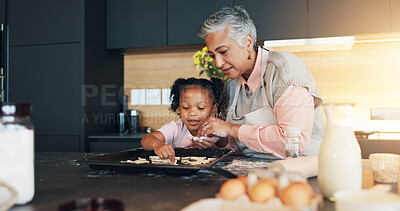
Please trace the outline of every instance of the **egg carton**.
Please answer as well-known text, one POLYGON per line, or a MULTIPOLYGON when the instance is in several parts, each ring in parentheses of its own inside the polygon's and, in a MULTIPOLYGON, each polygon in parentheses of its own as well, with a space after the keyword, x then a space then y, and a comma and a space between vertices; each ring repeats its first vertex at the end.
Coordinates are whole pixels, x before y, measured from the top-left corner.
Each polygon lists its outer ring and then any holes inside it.
POLYGON ((315 194, 311 188, 307 183, 307 179, 301 174, 297 172, 279 172, 262 169, 254 169, 249 172, 247 176, 244 176, 237 178, 242 181, 234 180, 228 181, 222 186, 226 185, 226 187, 220 189, 220 191, 215 198, 209 199, 204 199, 194 203, 182 210, 186 211, 205 210, 235 211, 252 210, 250 211, 265 210, 292 211, 317 211, 319 206, 322 205, 323 197, 319 194, 315 194), (266 181, 268 183, 273 182, 276 188, 276 189, 269 184, 264 185, 266 181), (308 197, 293 197, 293 194, 301 194, 298 196, 303 196, 308 195, 308 197), (305 205, 290 206, 286 204, 307 204, 305 205), (290 189, 284 189, 291 185, 291 193, 288 193, 290 189), (242 193, 247 192, 239 196, 235 193, 242 193), (243 183, 248 185, 244 187, 243 183), (269 196, 265 198, 261 198, 264 196, 269 196), (268 198, 267 201, 262 200, 268 198))
POLYGON ((272 198, 268 202, 264 203, 260 203, 252 202, 247 195, 240 195, 237 199, 233 200, 229 200, 223 199, 218 197, 214 198, 203 199, 193 203, 186 207, 180 211, 201 211, 205 210, 226 211, 263 211, 267 210, 282 211, 317 211, 319 206, 322 201, 322 195, 316 194, 311 201, 310 205, 304 206, 289 206, 283 205, 280 199, 276 197, 272 198))

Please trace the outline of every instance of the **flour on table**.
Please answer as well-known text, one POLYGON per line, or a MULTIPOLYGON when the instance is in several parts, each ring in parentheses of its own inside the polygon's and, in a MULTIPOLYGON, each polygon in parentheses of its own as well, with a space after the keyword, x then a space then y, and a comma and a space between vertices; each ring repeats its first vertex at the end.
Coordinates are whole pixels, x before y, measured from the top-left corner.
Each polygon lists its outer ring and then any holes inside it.
POLYGON ((251 169, 262 168, 267 168, 270 164, 269 162, 261 161, 255 161, 241 160, 237 160, 235 159, 230 163, 224 166, 221 166, 222 168, 226 170, 234 173, 239 176, 240 175, 247 175, 247 174, 251 169))
POLYGON ((168 159, 162 159, 158 156, 149 156, 149 158, 148 159, 139 157, 138 159, 134 160, 129 159, 124 161, 121 161, 121 163, 144 164, 163 164, 176 165, 180 164, 191 165, 201 165, 210 163, 216 160, 218 158, 213 158, 197 156, 177 157, 175 157, 175 161, 173 162, 172 162, 168 159))

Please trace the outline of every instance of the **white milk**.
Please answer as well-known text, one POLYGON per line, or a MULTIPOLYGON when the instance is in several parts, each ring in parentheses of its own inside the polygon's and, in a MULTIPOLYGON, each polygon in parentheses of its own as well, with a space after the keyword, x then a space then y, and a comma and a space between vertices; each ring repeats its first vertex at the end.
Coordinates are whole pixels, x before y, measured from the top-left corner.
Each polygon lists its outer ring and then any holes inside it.
POLYGON ((17 190, 18 196, 16 204, 24 204, 32 200, 35 191, 34 190, 34 134, 33 130, 24 129, 14 130, 4 130, 0 130, 0 179, 9 185, 13 186, 17 190))
POLYGON ((353 132, 350 127, 329 125, 327 128, 324 139, 321 145, 319 156, 319 163, 318 182, 322 195, 328 198, 332 198, 335 192, 341 190, 360 190, 362 186, 362 169, 361 150, 353 132))

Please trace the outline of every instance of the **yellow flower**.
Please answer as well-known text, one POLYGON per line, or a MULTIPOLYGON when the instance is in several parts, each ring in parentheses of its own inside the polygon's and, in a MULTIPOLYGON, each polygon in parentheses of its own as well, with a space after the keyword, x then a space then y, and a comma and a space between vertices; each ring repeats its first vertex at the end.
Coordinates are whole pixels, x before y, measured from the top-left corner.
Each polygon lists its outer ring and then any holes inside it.
POLYGON ((213 58, 209 55, 207 46, 206 46, 202 48, 203 49, 197 51, 193 56, 193 60, 197 70, 200 71, 199 76, 203 75, 203 74, 209 77, 216 77, 221 79, 225 81, 226 83, 227 79, 227 78, 224 73, 219 70, 215 65, 213 62, 213 58))
POLYGON ((193 56, 193 60, 194 59, 198 58, 201 54, 201 51, 197 51, 193 56))

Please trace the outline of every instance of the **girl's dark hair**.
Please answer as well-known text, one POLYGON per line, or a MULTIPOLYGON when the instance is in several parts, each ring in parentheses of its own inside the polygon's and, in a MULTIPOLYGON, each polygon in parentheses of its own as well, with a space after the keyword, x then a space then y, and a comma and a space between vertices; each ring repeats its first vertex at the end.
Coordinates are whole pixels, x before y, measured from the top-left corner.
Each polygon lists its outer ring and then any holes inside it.
POLYGON ((213 105, 217 105, 217 114, 216 114, 218 118, 224 119, 226 114, 227 104, 228 99, 224 83, 224 81, 218 78, 213 77, 209 80, 201 78, 192 78, 194 77, 186 79, 178 78, 171 87, 170 100, 172 101, 170 110, 179 114, 180 98, 182 91, 187 88, 191 88, 195 86, 209 90, 210 96, 213 100, 213 105))

